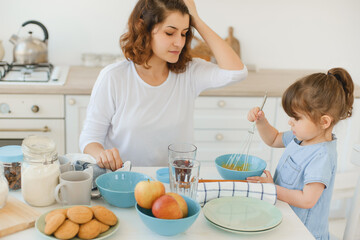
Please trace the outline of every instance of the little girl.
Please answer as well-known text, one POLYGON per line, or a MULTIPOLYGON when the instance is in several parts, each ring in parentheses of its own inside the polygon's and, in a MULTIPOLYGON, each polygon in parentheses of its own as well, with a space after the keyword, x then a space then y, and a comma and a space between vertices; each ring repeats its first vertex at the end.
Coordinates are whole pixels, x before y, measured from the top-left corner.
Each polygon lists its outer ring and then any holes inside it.
POLYGON ((285 150, 278 164, 273 179, 269 171, 264 171, 266 177, 250 177, 246 180, 253 182, 275 182, 277 189, 277 198, 289 204, 297 215, 316 239, 329 239, 328 222, 329 209, 334 183, 337 165, 336 138, 332 131, 336 123, 351 116, 352 112, 354 85, 350 75, 347 71, 341 68, 334 68, 329 70, 327 74, 321 73, 312 74, 301 79, 292 84, 285 92, 282 97, 282 106, 290 119, 288 123, 292 131, 280 132, 268 123, 264 113, 257 106, 248 112, 248 121, 256 121, 256 126, 261 137, 266 144, 273 147, 285 147, 285 150))

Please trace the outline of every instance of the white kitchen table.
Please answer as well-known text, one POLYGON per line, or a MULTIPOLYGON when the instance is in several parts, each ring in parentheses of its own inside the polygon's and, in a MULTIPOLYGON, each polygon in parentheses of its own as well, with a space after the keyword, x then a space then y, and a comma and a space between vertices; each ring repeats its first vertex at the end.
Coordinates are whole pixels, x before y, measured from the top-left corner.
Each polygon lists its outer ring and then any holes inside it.
MULTIPOLYGON (((110 205, 101 198, 91 202, 91 205, 104 205, 115 213, 120 221, 119 228, 115 234, 106 239, 157 239, 194 239, 198 240, 205 239, 207 240, 212 239, 273 239, 279 240, 284 239, 300 240, 315 239, 312 235, 287 203, 278 200, 275 206, 280 210, 283 216, 283 220, 279 226, 268 232, 256 234, 245 234, 233 233, 222 230, 214 226, 206 220, 202 212, 202 210, 197 219, 191 227, 185 232, 175 236, 170 237, 160 236, 153 232, 144 225, 137 213, 135 207, 129 208, 118 208, 110 205)), ((37 232, 35 228, 30 228, 4 237, 1 239, 12 240, 24 239, 28 240, 35 239, 47 239, 37 232)), ((200 178, 207 179, 221 179, 215 167, 202 167, 200 170, 200 178)), ((132 171, 143 173, 155 178, 157 167, 133 167, 132 171)), ((61 207, 58 203, 47 207, 33 207, 42 213, 44 213, 53 209, 61 207)), ((17 191, 10 191, 10 195, 24 202, 20 190, 17 191)), ((165 184, 167 189, 169 189, 168 184, 165 184)))

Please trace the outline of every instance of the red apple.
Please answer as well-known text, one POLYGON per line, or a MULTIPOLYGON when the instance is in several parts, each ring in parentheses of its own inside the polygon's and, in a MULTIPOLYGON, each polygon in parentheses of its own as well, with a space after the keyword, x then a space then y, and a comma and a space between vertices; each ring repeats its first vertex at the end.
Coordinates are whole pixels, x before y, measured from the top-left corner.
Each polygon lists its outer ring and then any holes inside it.
POLYGON ((178 203, 179 204, 183 214, 183 217, 187 217, 188 213, 188 208, 187 204, 185 200, 181 195, 177 194, 178 193, 168 192, 170 193, 166 193, 166 195, 169 195, 175 198, 175 199, 178 203))
POLYGON ((178 219, 182 218, 183 214, 179 204, 178 203, 175 198, 169 195, 164 195, 155 200, 152 207, 152 212, 155 217, 163 219, 178 219))
POLYGON ((153 204, 156 199, 165 194, 165 188, 164 184, 159 181, 152 181, 146 180, 148 181, 142 181, 136 184, 134 192, 135 198, 139 206, 143 207, 141 208, 151 209, 153 204))

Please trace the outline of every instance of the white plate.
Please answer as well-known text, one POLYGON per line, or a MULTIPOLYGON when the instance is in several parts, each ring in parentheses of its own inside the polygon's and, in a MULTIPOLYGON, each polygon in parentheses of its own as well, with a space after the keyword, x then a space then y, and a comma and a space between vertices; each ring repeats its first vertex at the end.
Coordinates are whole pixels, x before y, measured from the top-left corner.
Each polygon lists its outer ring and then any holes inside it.
POLYGON ((216 224, 211 221, 207 218, 205 217, 208 221, 210 223, 214 226, 223 230, 234 233, 239 234, 243 234, 247 235, 258 234, 269 232, 275 229, 276 229, 276 227, 280 225, 280 223, 274 227, 272 228, 260 231, 241 231, 229 229, 216 224))
POLYGON ((221 227, 231 230, 246 232, 252 232, 268 230, 280 224, 282 220, 282 215, 279 209, 278 209, 273 205, 265 201, 253 198, 245 197, 223 197, 212 200, 205 204, 203 211, 205 217, 211 222, 221 227))

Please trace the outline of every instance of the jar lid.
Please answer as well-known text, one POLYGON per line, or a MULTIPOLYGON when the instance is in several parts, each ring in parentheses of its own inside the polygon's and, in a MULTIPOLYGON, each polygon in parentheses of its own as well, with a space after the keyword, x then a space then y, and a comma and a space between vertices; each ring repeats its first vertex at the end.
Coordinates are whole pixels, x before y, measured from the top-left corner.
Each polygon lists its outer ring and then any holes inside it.
POLYGON ((22 151, 21 146, 14 145, 10 145, 8 146, 0 147, 0 161, 3 162, 9 163, 16 162, 22 162, 23 160, 23 155, 22 151))
POLYGON ((22 145, 23 152, 26 154, 28 151, 34 154, 43 154, 50 153, 54 151, 55 151, 56 145, 55 147, 55 142, 51 139, 45 136, 31 135, 30 135, 23 140, 22 145))

